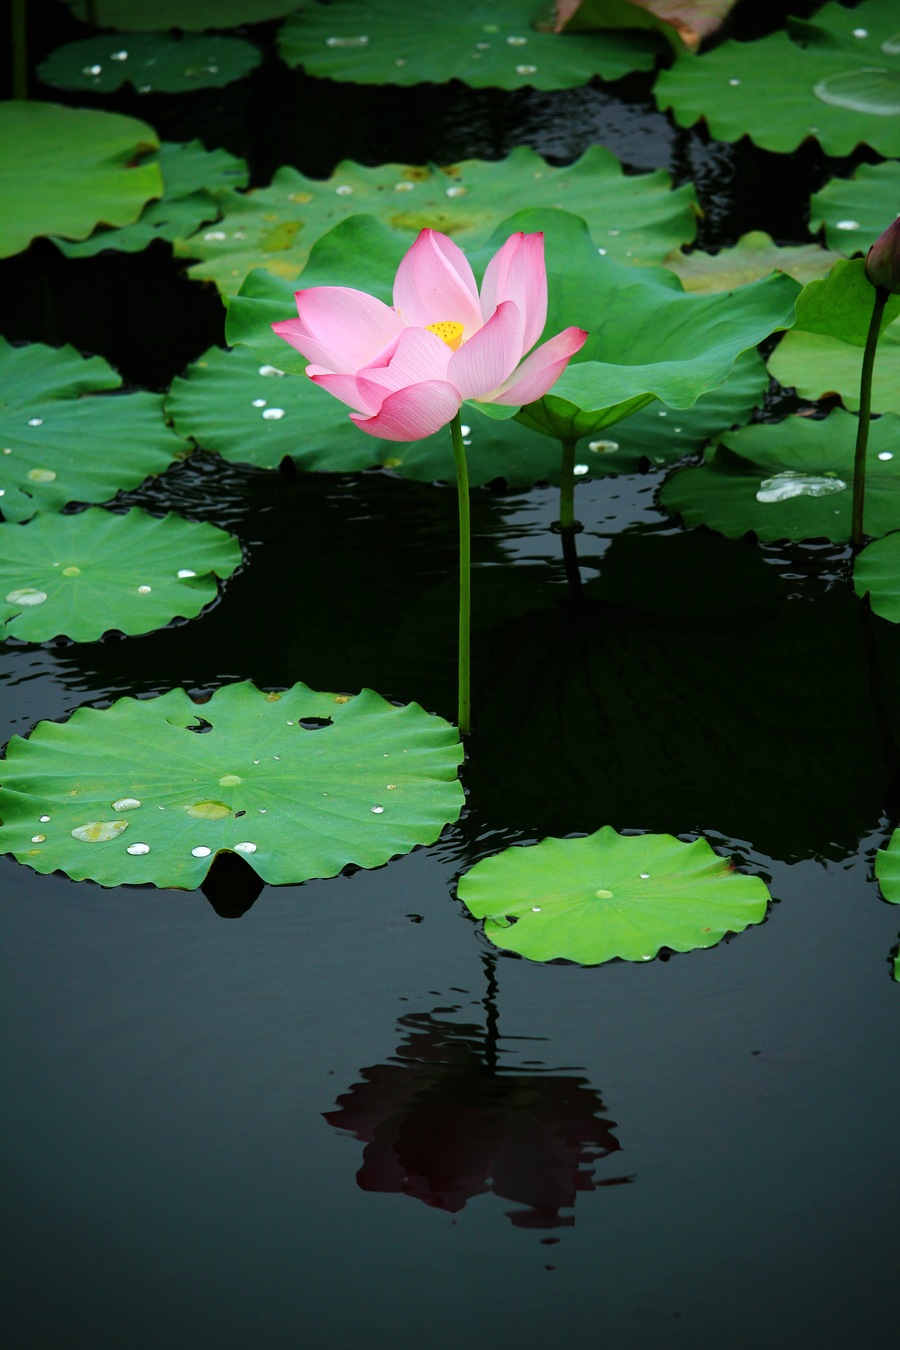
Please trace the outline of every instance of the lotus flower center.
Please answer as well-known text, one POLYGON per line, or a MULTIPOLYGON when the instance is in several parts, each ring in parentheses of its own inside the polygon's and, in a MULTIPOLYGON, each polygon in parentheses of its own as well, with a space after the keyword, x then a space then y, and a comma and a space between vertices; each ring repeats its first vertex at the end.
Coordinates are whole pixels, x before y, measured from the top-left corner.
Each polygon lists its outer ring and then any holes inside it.
POLYGON ((433 333, 449 346, 452 351, 456 351, 461 344, 464 324, 454 321, 441 321, 425 326, 425 331, 433 333))

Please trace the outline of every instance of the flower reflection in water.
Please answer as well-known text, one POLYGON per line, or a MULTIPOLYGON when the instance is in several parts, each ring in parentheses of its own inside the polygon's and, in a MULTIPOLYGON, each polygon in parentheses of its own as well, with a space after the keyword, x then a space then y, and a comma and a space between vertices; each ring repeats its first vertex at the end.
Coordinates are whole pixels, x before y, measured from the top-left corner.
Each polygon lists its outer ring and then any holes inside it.
POLYGON ((327 1122, 366 1144, 356 1181, 362 1190, 410 1195, 432 1207, 456 1214, 475 1196, 490 1192, 527 1208, 506 1212, 514 1226, 541 1230, 573 1226, 576 1216, 559 1212, 574 1207, 577 1193, 633 1180, 624 1175, 595 1179, 596 1165, 621 1148, 612 1131, 615 1123, 603 1117, 601 1099, 584 1078, 547 1071, 518 1072, 496 1066, 496 1038, 475 1025, 452 1022, 431 1013, 413 1013, 399 1018, 402 1038, 392 1062, 361 1070, 363 1080, 337 1099, 337 1108, 324 1114, 327 1122))

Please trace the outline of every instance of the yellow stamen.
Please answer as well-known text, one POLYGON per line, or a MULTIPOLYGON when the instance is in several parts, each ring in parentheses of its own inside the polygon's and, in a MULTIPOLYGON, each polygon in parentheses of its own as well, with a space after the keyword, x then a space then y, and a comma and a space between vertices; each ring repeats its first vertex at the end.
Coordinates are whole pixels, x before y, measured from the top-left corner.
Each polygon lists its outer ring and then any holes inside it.
POLYGON ((454 321, 442 321, 425 326, 425 330, 436 335, 450 347, 452 351, 456 351, 461 344, 464 324, 454 321))

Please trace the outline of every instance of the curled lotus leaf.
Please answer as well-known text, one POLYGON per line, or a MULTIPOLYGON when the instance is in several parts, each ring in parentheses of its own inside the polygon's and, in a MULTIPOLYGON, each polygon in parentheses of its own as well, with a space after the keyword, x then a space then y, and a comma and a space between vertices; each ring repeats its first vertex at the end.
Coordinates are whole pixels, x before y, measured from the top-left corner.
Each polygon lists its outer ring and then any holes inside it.
POLYGON ((736 872, 729 860, 716 854, 705 839, 685 843, 669 835, 620 835, 609 825, 584 838, 548 838, 533 846, 514 847, 482 860, 460 878, 457 894, 474 916, 485 920, 485 935, 497 946, 540 962, 560 958, 591 965, 617 958, 635 961, 648 961, 664 947, 681 952, 714 946, 726 933, 739 931, 764 919, 770 895, 762 879, 736 872))
POLYGON ((0 792, 0 848, 43 874, 59 870, 76 880, 91 879, 103 885, 142 884, 189 889, 199 887, 218 852, 233 852, 244 858, 263 880, 277 884, 333 876, 349 865, 372 869, 437 838, 444 826, 458 817, 464 798, 457 774, 463 753, 456 728, 414 705, 394 706, 369 689, 356 696, 317 692, 300 683, 283 692, 266 693, 247 682, 220 687, 207 701, 195 702, 180 688, 151 699, 121 698, 106 709, 79 708, 66 723, 40 722, 27 738, 13 737, 7 746, 0 792))

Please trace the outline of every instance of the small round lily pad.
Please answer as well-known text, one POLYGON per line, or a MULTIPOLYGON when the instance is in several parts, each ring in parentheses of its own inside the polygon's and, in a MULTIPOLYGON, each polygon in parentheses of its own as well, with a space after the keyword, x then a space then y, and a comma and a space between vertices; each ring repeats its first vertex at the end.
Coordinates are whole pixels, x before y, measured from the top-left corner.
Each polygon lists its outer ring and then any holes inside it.
POLYGON ((900 203, 900 162, 890 160, 874 165, 864 163, 859 165, 849 179, 833 178, 810 199, 810 229, 814 232, 824 227, 827 246, 848 257, 858 253, 865 253, 890 223, 892 206, 900 203))
POLYGON ((497 946, 539 961, 561 958, 587 965, 618 958, 635 961, 649 961, 663 946, 680 952, 714 946, 727 932, 737 932, 764 919, 770 894, 762 879, 735 872, 729 860, 716 854, 703 838, 687 844, 669 835, 623 836, 607 825, 588 837, 573 839, 548 838, 532 847, 514 847, 482 860, 460 878, 457 894, 474 916, 485 919, 485 935, 497 946))
POLYGON ((121 698, 104 710, 79 708, 66 723, 40 722, 26 739, 14 736, 7 746, 0 792, 0 848, 43 874, 59 870, 76 880, 90 879, 107 886, 131 883, 190 889, 199 887, 218 852, 238 853, 268 883, 292 883, 335 875, 348 865, 375 868, 421 844, 432 843, 461 810, 464 795, 456 773, 463 754, 456 728, 414 704, 397 707, 368 689, 355 696, 314 691, 299 683, 284 692, 266 693, 245 681, 220 688, 207 701, 196 703, 180 688, 148 700, 121 698))
POLYGON ((40 515, 27 524, 0 523, 0 634, 38 643, 63 634, 77 641, 97 640, 105 631, 118 630, 130 635, 153 631, 177 617, 194 617, 217 596, 217 578, 229 577, 242 560, 239 541, 211 524, 187 521, 171 513, 160 520, 135 507, 123 515, 94 508, 75 515, 40 515))
POLYGON ((152 33, 133 34, 126 40, 110 35, 98 35, 66 44, 54 50, 38 68, 38 75, 43 82, 54 87, 105 93, 113 92, 129 81, 140 94, 155 92, 174 93, 203 88, 221 87, 246 75, 261 62, 261 51, 242 39, 218 35, 175 38, 171 33, 152 33))
POLYGON ((900 623, 900 530, 871 543, 859 554, 854 567, 854 588, 860 597, 868 594, 871 607, 874 613, 894 623, 900 623))

